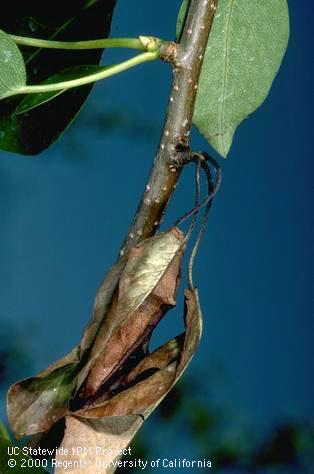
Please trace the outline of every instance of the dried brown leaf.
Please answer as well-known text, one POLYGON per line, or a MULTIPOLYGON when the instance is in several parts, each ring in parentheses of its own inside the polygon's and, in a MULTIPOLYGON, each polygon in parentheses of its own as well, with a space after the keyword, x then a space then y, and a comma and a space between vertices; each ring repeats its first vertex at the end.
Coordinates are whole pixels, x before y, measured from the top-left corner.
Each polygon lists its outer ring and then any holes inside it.
POLYGON ((193 357, 202 335, 202 326, 203 324, 202 313, 199 300, 198 291, 195 287, 193 290, 187 288, 184 293, 185 297, 185 311, 184 315, 186 331, 185 336, 184 345, 180 362, 177 371, 177 378, 181 376, 193 357))
MULTIPOLYGON (((99 290, 94 309, 94 319, 86 330, 80 347, 76 348, 67 356, 46 369, 35 377, 19 382, 10 388, 8 396, 8 415, 14 432, 19 437, 49 430, 54 423, 63 417, 68 408, 71 397, 89 373, 86 395, 94 394, 112 374, 116 374, 118 369, 135 350, 149 339, 150 334, 168 308, 174 305, 183 248, 183 234, 176 229, 144 241, 132 251, 122 273, 123 265, 114 266, 99 290)), ((81 411, 81 416, 98 417, 100 413, 106 417, 111 416, 124 417, 129 415, 148 414, 160 401, 170 389, 194 350, 193 346, 198 338, 188 326, 182 349, 183 338, 177 338, 148 356, 132 371, 124 374, 121 387, 110 395, 110 399, 105 402, 96 397, 93 406, 88 405, 88 400, 82 401, 83 410, 97 409, 94 414, 81 411)), ((187 325, 194 324, 192 314, 195 309, 192 303, 187 301, 188 309, 187 325)))
MULTIPOLYGON (((74 416, 66 416, 66 430, 62 445, 63 448, 69 450, 65 461, 73 463, 68 470, 72 474, 80 474, 83 472, 87 474, 103 473, 110 474, 115 471, 121 454, 121 450, 125 449, 140 427, 143 422, 142 418, 134 415, 123 417, 108 417, 97 420, 91 420, 81 419, 74 416), (111 452, 105 456, 97 452, 97 447, 102 448, 110 448, 111 452), (85 451, 77 451, 77 446, 85 448, 85 451), (100 467, 100 462, 103 462, 103 468, 100 467), (109 467, 104 465, 105 460, 109 467)), ((62 462, 66 457, 63 455, 57 455, 55 463, 61 463, 55 467, 55 474, 64 473, 64 468, 62 462)))
POLYGON ((130 388, 127 388, 103 403, 77 411, 76 415, 87 417, 119 416, 133 414, 143 414, 145 411, 150 410, 156 406, 177 381, 191 360, 195 352, 201 336, 202 326, 202 319, 197 290, 185 290, 185 320, 186 330, 184 334, 172 340, 144 358, 132 372, 128 376, 126 380, 126 384, 131 384, 130 388), (148 374, 145 378, 142 375, 148 374))
POLYGON ((128 376, 125 381, 126 388, 109 400, 89 406, 75 412, 75 415, 90 418, 98 418, 106 416, 123 416, 133 414, 143 414, 147 408, 156 404, 163 393, 169 390, 173 382, 183 346, 183 338, 178 337, 172 340, 144 358, 132 372, 128 376))
POLYGON ((94 304, 93 313, 93 317, 83 333, 82 339, 80 344, 81 352, 80 356, 82 357, 92 344, 96 336, 100 326, 107 312, 115 290, 119 281, 120 276, 125 265, 121 262, 114 265, 109 271, 97 292, 94 304))
POLYGON ((78 369, 78 356, 79 348, 75 348, 71 353, 50 366, 35 377, 18 382, 10 387, 7 398, 7 411, 9 420, 12 428, 17 438, 45 431, 49 429, 52 425, 65 415, 68 408, 70 398, 76 387, 76 377, 78 369))
POLYGON ((176 228, 171 231, 146 240, 132 250, 127 264, 122 274, 119 284, 119 291, 114 296, 113 301, 103 325, 99 332, 94 345, 89 363, 91 370, 84 388, 84 396, 88 397, 95 394, 100 387, 121 365, 135 349, 147 339, 154 328, 168 309, 175 304, 175 295, 177 287, 182 254, 182 235, 176 228))
MULTIPOLYGON (((97 406, 86 408, 66 416, 67 426, 62 446, 70 449, 78 445, 90 447, 94 453, 96 446, 106 446, 119 450, 127 447, 144 421, 156 407, 171 389, 187 366, 194 354, 201 336, 202 324, 202 319, 197 290, 185 290, 185 320, 186 330, 184 334, 172 340, 144 358, 128 376, 126 382, 129 386, 109 400, 97 406)), ((116 466, 106 467, 104 463, 102 470, 96 471, 105 474, 113 473, 116 466)), ((102 462, 118 461, 119 455, 115 456, 102 456, 102 462)), ((86 473, 96 472, 88 466, 86 473)), ((82 455, 74 457, 78 461, 83 459, 82 455)), ((74 474, 81 472, 73 470, 74 474)), ((62 471, 57 470, 56 474, 62 471)))

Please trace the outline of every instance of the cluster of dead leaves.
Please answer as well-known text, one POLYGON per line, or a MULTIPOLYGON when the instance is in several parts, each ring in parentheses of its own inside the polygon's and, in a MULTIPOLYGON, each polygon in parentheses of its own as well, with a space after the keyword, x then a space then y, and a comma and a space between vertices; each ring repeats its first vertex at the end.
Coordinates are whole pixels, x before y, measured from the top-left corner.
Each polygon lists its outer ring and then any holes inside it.
MULTIPOLYGON (((91 447, 100 445, 123 449, 127 446, 144 421, 170 390, 191 360, 200 339, 202 319, 196 290, 185 290, 185 332, 169 341, 150 354, 148 344, 153 330, 168 310, 175 306, 182 256, 184 251, 183 234, 176 228, 148 239, 133 248, 125 265, 112 268, 97 294, 92 321, 86 329, 81 342, 71 353, 36 376, 17 383, 10 388, 8 395, 8 415, 13 431, 18 438, 28 435, 48 433, 60 419, 65 419, 65 428, 62 446, 68 448, 75 446, 91 447)), ((70 459, 80 460, 77 453, 70 459)), ((102 472, 111 472, 106 468, 102 472)))

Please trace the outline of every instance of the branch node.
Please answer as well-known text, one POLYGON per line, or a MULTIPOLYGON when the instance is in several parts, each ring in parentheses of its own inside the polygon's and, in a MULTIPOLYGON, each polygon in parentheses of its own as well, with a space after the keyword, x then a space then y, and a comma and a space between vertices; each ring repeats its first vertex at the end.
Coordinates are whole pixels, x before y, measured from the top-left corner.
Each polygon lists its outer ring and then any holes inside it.
POLYGON ((179 51, 179 44, 176 43, 171 41, 162 41, 160 45, 160 59, 161 59, 166 62, 173 64, 175 64, 179 51))

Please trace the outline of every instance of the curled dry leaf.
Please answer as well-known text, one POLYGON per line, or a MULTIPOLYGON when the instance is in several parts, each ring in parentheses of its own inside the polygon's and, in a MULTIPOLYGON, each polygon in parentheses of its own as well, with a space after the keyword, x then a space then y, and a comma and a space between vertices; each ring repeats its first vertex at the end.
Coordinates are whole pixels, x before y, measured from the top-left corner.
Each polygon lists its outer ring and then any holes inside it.
POLYGON ((93 343, 102 322, 109 308, 112 298, 125 264, 117 262, 109 271, 97 292, 94 304, 93 313, 93 317, 84 332, 80 345, 80 357, 82 358, 90 348, 93 343))
MULTIPOLYGON (((81 345, 65 357, 35 377, 21 381, 11 387, 8 394, 8 415, 13 430, 17 437, 48 431, 54 423, 63 417, 68 408, 70 401, 87 376, 86 396, 94 395, 107 379, 118 370, 129 357, 133 357, 135 349, 148 341, 150 334, 167 309, 175 304, 175 296, 181 259, 183 235, 176 228, 146 240, 133 249, 126 264, 122 261, 113 267, 98 292, 95 304, 93 320, 84 333, 81 345)), ((80 400, 82 407, 86 404, 84 398, 80 400)))
MULTIPOLYGON (((71 454, 71 460, 78 466, 83 462, 87 463, 83 470, 88 474, 95 473, 95 463, 99 462, 97 472, 110 474, 117 468, 122 449, 126 448, 144 421, 171 389, 187 366, 194 354, 201 336, 202 320, 198 297, 197 290, 185 290, 185 321, 186 331, 144 358, 127 376, 124 389, 109 400, 94 406, 81 409, 66 416, 66 428, 62 446, 68 449, 71 454), (83 446, 90 449, 91 457, 71 449, 76 446, 83 446), (99 448, 108 447, 112 448, 112 454, 104 455, 99 448)), ((80 473, 79 467, 71 470, 72 474, 80 473)), ((62 471, 57 469, 56 474, 62 471)), ((57 459, 62 460, 61 455, 57 459)))
POLYGON ((76 388, 79 357, 78 359, 79 348, 75 348, 66 356, 50 366, 35 377, 18 382, 10 387, 7 398, 7 412, 12 429, 18 439, 24 436, 46 431, 57 421, 62 418, 67 410, 70 398, 76 388))
POLYGON ((94 308, 93 318, 84 333, 80 346, 76 347, 67 355, 50 366, 35 377, 20 381, 10 387, 7 398, 7 411, 10 424, 17 439, 27 435, 45 432, 50 429, 52 425, 65 415, 71 398, 76 389, 80 384, 82 379, 82 362, 85 355, 94 340, 105 313, 109 306, 113 294, 124 266, 119 263, 111 268, 99 289, 97 293, 94 308))
POLYGON ((85 396, 94 395, 97 391, 136 349, 140 345, 147 341, 152 331, 169 308, 174 306, 183 249, 182 244, 183 236, 176 228, 169 232, 146 240, 132 250, 127 264, 120 279, 119 286, 110 309, 93 347, 90 360, 93 364, 85 386, 85 396))
POLYGON ((66 433, 61 447, 70 453, 66 456, 59 454, 59 450, 55 460, 55 474, 64 474, 63 462, 66 458, 68 465, 72 462, 72 466, 67 470, 72 474, 92 474, 104 472, 110 474, 116 471, 119 453, 128 446, 129 442, 133 437, 142 424, 142 419, 136 415, 121 418, 119 425, 115 417, 109 417, 99 420, 88 420, 71 416, 66 416, 66 433), (100 453, 103 447, 110 447, 111 451, 106 456, 106 466, 104 463, 104 456, 100 453), (85 447, 85 453, 79 454, 75 448, 79 446, 85 447), (97 467, 103 464, 103 468, 97 467))

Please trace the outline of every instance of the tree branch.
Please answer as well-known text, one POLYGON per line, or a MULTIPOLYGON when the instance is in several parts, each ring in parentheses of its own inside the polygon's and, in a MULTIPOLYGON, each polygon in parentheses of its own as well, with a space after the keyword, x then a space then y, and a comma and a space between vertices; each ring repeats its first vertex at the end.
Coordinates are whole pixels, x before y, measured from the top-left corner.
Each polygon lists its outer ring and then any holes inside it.
MULTIPOLYGON (((166 207, 170 200, 181 172, 184 153, 189 149, 189 136, 192 125, 192 119, 198 84, 202 63, 218 0, 191 0, 189 10, 181 38, 180 43, 176 45, 176 54, 172 54, 174 61, 172 65, 173 69, 173 77, 171 91, 168 104, 168 109, 158 151, 144 192, 140 204, 120 252, 121 256, 127 255, 132 247, 141 240, 154 234, 159 226, 166 207)), ((169 48, 173 48, 173 44, 169 44, 169 48)), ((164 56, 168 56, 165 51, 164 56)))
POLYGON ((173 43, 166 43, 162 52, 162 58, 166 61, 171 63, 173 71, 172 83, 167 112, 158 151, 138 209, 121 248, 119 257, 116 264, 111 270, 97 292, 94 310, 94 321, 102 318, 104 314, 103 296, 108 290, 112 291, 119 279, 131 248, 142 240, 155 234, 162 220, 166 208, 169 203, 183 167, 185 154, 189 149, 189 138, 200 72, 209 34, 212 26, 218 0, 191 0, 188 13, 179 44, 173 43))

